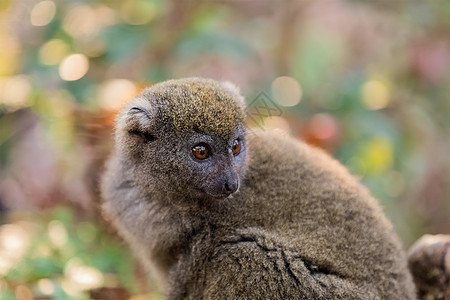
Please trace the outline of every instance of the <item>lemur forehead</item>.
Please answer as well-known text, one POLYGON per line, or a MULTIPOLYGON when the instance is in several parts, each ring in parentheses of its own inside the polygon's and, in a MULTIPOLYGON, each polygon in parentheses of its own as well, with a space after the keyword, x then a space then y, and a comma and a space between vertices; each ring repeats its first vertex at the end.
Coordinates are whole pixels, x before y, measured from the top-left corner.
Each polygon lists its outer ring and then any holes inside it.
POLYGON ((149 89, 150 97, 157 103, 164 117, 168 117, 176 132, 181 134, 189 132, 198 131, 208 133, 213 133, 223 136, 228 136, 233 134, 238 126, 243 124, 245 119, 244 108, 238 94, 231 92, 215 81, 207 79, 196 79, 172 80, 156 85, 149 89))

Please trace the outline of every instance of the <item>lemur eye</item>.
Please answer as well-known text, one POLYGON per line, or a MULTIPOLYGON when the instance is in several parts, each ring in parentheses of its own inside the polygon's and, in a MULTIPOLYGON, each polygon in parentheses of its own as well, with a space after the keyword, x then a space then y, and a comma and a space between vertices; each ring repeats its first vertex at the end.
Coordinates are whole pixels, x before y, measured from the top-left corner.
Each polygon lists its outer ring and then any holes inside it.
POLYGON ((241 146, 240 148, 240 142, 237 138, 233 143, 232 147, 231 148, 233 154, 235 155, 239 154, 241 146))
POLYGON ((210 155, 210 149, 208 145, 204 144, 200 144, 192 148, 193 155, 198 159, 201 160, 203 160, 209 157, 210 155))

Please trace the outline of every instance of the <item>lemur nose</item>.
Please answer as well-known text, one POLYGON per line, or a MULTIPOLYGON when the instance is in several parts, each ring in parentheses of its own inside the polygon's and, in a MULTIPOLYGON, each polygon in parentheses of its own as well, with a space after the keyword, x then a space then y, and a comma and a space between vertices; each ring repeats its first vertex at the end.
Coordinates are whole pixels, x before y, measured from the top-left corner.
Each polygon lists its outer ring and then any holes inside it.
POLYGON ((239 185, 237 181, 226 181, 224 186, 224 190, 225 194, 229 195, 237 191, 239 185))

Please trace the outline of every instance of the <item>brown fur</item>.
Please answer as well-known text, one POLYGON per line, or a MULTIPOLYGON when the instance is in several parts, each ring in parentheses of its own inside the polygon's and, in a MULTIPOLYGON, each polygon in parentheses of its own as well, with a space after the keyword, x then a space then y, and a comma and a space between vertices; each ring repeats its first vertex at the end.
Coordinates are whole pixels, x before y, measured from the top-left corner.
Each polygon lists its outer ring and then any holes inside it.
POLYGON ((343 166, 320 150, 274 132, 245 132, 243 101, 237 91, 229 85, 206 79, 189 78, 160 83, 146 90, 126 107, 118 117, 116 132, 116 148, 103 179, 104 213, 151 272, 157 277, 170 299, 414 299, 414 288, 399 241, 377 203, 363 186, 354 179, 343 166), (188 158, 189 145, 206 141, 212 145, 215 151, 209 162, 200 163, 188 158), (237 178, 241 186, 237 192, 226 198, 209 196, 218 185, 231 178, 237 178), (229 146, 237 137, 241 140, 242 149, 239 155, 229 155, 229 146), (151 134, 154 139, 146 139, 144 133, 151 134))

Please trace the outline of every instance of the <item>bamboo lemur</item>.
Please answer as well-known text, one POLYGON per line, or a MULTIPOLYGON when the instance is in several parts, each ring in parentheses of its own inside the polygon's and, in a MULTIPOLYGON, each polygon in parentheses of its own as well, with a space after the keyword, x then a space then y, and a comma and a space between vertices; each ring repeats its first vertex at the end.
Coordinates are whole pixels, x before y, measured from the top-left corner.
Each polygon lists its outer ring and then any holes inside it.
POLYGON ((415 299, 414 289, 401 246, 382 210, 366 189, 341 165, 322 151, 291 138, 267 131, 246 132, 244 100, 232 84, 201 78, 189 78, 163 82, 146 89, 126 106, 118 116, 115 134, 115 149, 102 180, 103 212, 162 286, 168 299, 415 299))

